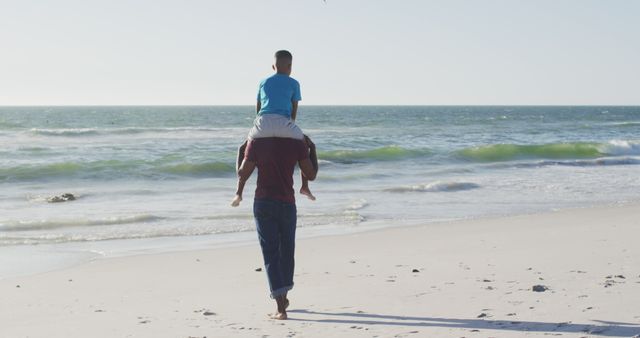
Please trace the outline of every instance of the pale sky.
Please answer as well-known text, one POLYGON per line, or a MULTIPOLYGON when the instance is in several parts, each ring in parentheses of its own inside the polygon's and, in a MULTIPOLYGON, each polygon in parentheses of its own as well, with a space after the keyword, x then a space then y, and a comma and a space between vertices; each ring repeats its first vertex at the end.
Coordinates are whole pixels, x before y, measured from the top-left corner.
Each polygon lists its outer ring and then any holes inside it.
POLYGON ((294 55, 293 77, 301 81, 303 104, 473 105, 478 104, 601 104, 640 105, 640 0, 467 0, 326 0, 174 0, 24 0, 10 1, 0 0, 0 105, 217 105, 254 104, 258 81, 271 74, 272 54, 279 49, 289 49, 294 55))

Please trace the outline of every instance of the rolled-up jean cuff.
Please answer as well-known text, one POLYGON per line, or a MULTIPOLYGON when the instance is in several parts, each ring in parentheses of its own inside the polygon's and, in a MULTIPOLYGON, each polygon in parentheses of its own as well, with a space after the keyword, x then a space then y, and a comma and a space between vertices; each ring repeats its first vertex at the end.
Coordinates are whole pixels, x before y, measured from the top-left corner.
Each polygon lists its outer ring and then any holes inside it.
POLYGON ((293 285, 289 285, 291 286, 286 286, 273 291, 272 291, 270 296, 273 300, 274 299, 279 296, 284 294, 289 291, 293 288, 293 285))

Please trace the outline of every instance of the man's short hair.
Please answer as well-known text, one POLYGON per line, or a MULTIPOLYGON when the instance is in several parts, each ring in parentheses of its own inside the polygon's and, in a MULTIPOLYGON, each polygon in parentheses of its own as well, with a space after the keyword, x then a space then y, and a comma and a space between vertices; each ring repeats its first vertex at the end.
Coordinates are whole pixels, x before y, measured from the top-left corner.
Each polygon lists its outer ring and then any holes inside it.
POLYGON ((292 55, 289 51, 285 50, 280 50, 276 52, 274 56, 275 56, 276 61, 292 61, 292 55))

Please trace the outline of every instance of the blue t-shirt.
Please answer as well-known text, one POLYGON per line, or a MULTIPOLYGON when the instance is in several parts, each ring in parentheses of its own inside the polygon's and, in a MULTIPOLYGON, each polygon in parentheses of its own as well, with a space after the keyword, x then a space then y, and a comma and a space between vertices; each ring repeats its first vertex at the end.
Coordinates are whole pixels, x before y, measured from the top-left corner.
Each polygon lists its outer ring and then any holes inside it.
POLYGON ((277 73, 260 82, 257 98, 257 100, 261 102, 261 108, 257 115, 272 114, 279 114, 290 118, 292 109, 292 101, 301 101, 300 85, 296 80, 287 75, 277 73))

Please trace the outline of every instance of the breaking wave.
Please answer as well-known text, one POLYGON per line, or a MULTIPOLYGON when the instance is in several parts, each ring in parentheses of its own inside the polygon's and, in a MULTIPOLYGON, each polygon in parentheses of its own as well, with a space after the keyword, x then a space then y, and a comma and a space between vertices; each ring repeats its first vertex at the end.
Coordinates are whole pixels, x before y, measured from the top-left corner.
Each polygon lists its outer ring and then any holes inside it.
POLYGON ((427 149, 409 149, 397 146, 386 146, 378 148, 366 150, 344 150, 322 151, 318 152, 318 158, 322 160, 346 164, 359 162, 388 161, 400 160, 410 158, 429 156, 433 153, 427 149))
POLYGON ((125 178, 148 178, 187 177, 217 177, 230 175, 235 172, 235 168, 231 163, 221 162, 186 163, 175 163, 171 164, 160 161, 126 160, 104 160, 100 161, 80 162, 61 162, 55 163, 22 165, 0 168, 0 182, 47 180, 61 178, 86 178, 104 180, 111 180, 125 178))
POLYGON ((493 162, 506 161, 531 158, 546 159, 593 159, 606 156, 640 155, 640 143, 632 141, 623 141, 616 140, 605 143, 555 143, 539 145, 494 144, 490 145, 467 148, 457 151, 455 154, 463 159, 480 162, 493 162))
POLYGON ((383 191, 399 193, 410 192, 451 192, 468 190, 480 188, 480 185, 474 183, 468 182, 445 182, 438 181, 427 184, 424 184, 411 186, 395 187, 386 189, 383 191))
POLYGON ((164 218, 152 215, 135 215, 137 216, 114 217, 95 219, 69 219, 47 220, 19 221, 7 221, 3 223, 0 223, 0 232, 17 231, 42 230, 47 230, 60 228, 93 226, 110 225, 118 225, 136 223, 157 221, 164 218))

